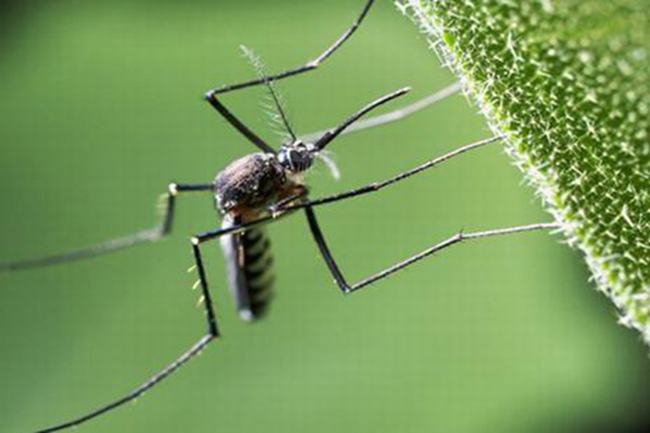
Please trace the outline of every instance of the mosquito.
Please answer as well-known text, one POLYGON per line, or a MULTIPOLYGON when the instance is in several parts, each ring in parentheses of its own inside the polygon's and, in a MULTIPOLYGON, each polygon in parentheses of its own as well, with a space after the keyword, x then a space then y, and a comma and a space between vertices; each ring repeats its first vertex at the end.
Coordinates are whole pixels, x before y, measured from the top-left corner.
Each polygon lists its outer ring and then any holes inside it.
POLYGON ((406 87, 379 97, 352 114, 335 127, 301 137, 296 134, 288 119, 279 94, 273 85, 275 81, 315 70, 348 40, 361 24, 375 1, 367 0, 361 12, 350 27, 331 45, 317 57, 301 66, 271 75, 265 73, 261 60, 248 49, 243 51, 258 71, 258 78, 213 89, 206 93, 205 99, 227 122, 259 150, 227 165, 213 181, 205 183, 171 183, 168 188, 161 222, 153 228, 76 250, 31 260, 0 264, 0 271, 15 271, 57 264, 91 257, 162 239, 172 232, 177 196, 193 192, 211 193, 217 210, 222 219, 221 227, 191 236, 191 246, 207 327, 206 333, 183 354, 128 394, 74 419, 44 429, 39 432, 54 432, 78 425, 109 412, 135 399, 171 375, 219 337, 220 333, 200 248, 207 242, 219 240, 224 254, 230 288, 240 316, 247 321, 254 321, 265 315, 272 295, 273 279, 270 243, 263 226, 299 211, 304 213, 313 238, 335 282, 344 294, 357 291, 442 250, 464 241, 530 231, 558 228, 555 223, 542 223, 469 233, 461 232, 385 269, 355 283, 349 283, 341 271, 328 246, 314 211, 316 207, 377 192, 465 153, 502 140, 504 136, 495 136, 463 146, 387 179, 333 195, 311 199, 304 176, 317 160, 322 160, 335 174, 336 168, 324 152, 326 147, 340 135, 383 125, 403 118, 457 93, 461 86, 456 83, 412 104, 378 116, 362 119, 368 113, 406 94, 410 89, 406 87), (278 120, 288 138, 276 150, 248 127, 220 101, 220 95, 260 84, 266 87, 278 120))

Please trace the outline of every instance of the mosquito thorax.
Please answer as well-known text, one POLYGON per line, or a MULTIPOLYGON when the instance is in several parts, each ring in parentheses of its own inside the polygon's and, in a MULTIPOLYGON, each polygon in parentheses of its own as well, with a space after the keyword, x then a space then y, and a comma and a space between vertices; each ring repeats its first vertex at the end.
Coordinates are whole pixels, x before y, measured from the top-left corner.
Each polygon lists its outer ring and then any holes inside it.
POLYGON ((315 156, 315 148, 310 144, 303 143, 302 141, 297 140, 287 144, 282 145, 278 152, 277 158, 279 163, 287 170, 294 173, 300 173, 310 168, 314 162, 315 156))
POLYGON ((294 184, 289 178, 286 170, 274 154, 261 152, 248 155, 236 160, 230 164, 218 174, 215 180, 215 192, 216 204, 221 213, 236 212, 242 213, 252 210, 261 209, 269 205, 294 184))

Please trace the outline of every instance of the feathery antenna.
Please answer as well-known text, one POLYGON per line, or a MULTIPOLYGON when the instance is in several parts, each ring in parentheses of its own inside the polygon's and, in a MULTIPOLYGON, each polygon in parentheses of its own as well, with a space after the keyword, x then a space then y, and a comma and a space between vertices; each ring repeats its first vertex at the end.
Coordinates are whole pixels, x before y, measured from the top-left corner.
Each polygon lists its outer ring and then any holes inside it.
POLYGON ((263 81, 271 97, 273 104, 269 109, 275 109, 271 116, 273 121, 281 125, 293 141, 297 140, 297 137, 292 128, 288 119, 281 95, 275 87, 274 83, 270 80, 266 71, 264 63, 260 57, 248 47, 241 45, 240 47, 244 55, 255 69, 258 75, 263 81))

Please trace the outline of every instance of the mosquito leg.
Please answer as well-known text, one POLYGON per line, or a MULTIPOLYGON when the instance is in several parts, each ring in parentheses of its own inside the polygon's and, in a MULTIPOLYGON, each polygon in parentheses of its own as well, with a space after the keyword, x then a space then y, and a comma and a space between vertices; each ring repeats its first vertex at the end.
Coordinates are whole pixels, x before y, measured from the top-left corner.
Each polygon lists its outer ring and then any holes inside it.
POLYGON ((234 226, 224 229, 220 229, 199 234, 191 238, 192 249, 202 293, 201 298, 206 316, 207 330, 206 334, 178 358, 141 385, 126 395, 87 414, 70 421, 42 430, 36 433, 50 433, 73 427, 109 412, 139 397, 175 372, 186 363, 197 355, 213 340, 217 339, 220 335, 218 329, 215 310, 209 289, 199 244, 221 237, 228 234, 242 231, 259 224, 267 223, 275 218, 270 216, 257 219, 244 224, 234 226))
POLYGON ((217 95, 252 86, 263 84, 309 71, 315 69, 338 49, 357 29, 365 17, 374 1, 375 0, 368 0, 365 5, 361 13, 353 23, 336 41, 317 57, 304 65, 276 74, 259 78, 236 84, 224 86, 210 90, 205 94, 205 98, 215 110, 219 113, 236 129, 252 143, 261 150, 268 153, 275 153, 275 150, 251 130, 229 110, 225 106, 218 98, 217 95))
POLYGON ((309 226, 314 239, 325 262, 341 291, 345 294, 349 293, 352 289, 341 272, 328 247, 312 208, 309 206, 304 208, 309 226))
POLYGON ((127 395, 109 404, 97 409, 90 413, 70 421, 38 431, 37 433, 47 433, 54 432, 77 426, 83 423, 113 410, 135 399, 173 373, 183 365, 198 354, 216 337, 209 334, 206 334, 194 344, 191 348, 170 364, 139 387, 127 395))
POLYGON ((172 229, 175 212, 176 197, 179 193, 197 191, 213 191, 213 184, 181 184, 171 183, 168 188, 165 198, 163 215, 160 223, 153 228, 142 230, 133 234, 100 243, 83 248, 39 258, 7 263, 0 263, 0 272, 22 270, 53 265, 92 257, 128 248, 146 242, 154 242, 168 235, 172 229))
POLYGON ((289 215, 290 213, 283 210, 277 213, 262 217, 245 223, 224 228, 220 228, 198 234, 192 239, 196 239, 199 244, 207 241, 231 234, 243 232, 244 231, 255 226, 269 223, 289 215))
POLYGON ((360 289, 372 283, 380 280, 446 248, 464 241, 504 235, 537 230, 547 230, 560 228, 557 223, 542 223, 469 233, 460 232, 453 236, 433 246, 398 263, 353 284, 349 284, 344 277, 332 255, 323 235, 312 208, 306 206, 305 211, 310 229, 317 245, 329 269, 341 291, 346 294, 360 289))
POLYGON ((268 206, 267 210, 273 217, 277 217, 283 214, 283 208, 295 202, 300 201, 306 198, 309 193, 309 191, 307 187, 303 185, 298 185, 293 193, 281 199, 269 206, 268 206))
POLYGON ((463 146, 441 156, 420 165, 412 169, 382 181, 373 183, 341 193, 305 201, 301 203, 292 204, 284 206, 278 206, 277 211, 283 211, 296 210, 301 208, 314 207, 343 200, 378 191, 386 187, 408 178, 462 154, 486 145, 500 140, 504 138, 503 136, 495 136, 493 137, 463 146))
POLYGON ((188 192, 214 191, 214 183, 198 184, 184 184, 172 183, 168 185, 168 191, 165 196, 165 209, 163 215, 162 222, 158 228, 161 237, 162 237, 171 233, 175 212, 175 203, 176 197, 179 193, 188 192))
POLYGON ((219 337, 216 316, 206 276, 199 246, 199 242, 196 238, 192 238, 192 248, 202 293, 201 299, 203 304, 206 317, 207 327, 207 333, 202 337, 183 354, 134 390, 122 397, 87 414, 70 421, 41 430, 37 433, 46 433, 59 431, 68 428, 73 427, 112 411, 137 398, 152 388, 177 371, 185 364, 197 355, 211 342, 219 337))
POLYGON ((265 153, 275 153, 275 150, 251 130, 228 109, 219 100, 214 92, 210 91, 205 96, 205 98, 215 110, 223 116, 230 124, 253 144, 265 153))
POLYGON ((361 24, 375 0, 368 0, 360 13, 349 28, 339 36, 337 40, 318 56, 301 66, 276 74, 235 84, 227 85, 216 88, 208 92, 208 95, 220 94, 244 88, 263 84, 268 81, 274 81, 296 75, 316 69, 339 48, 344 42, 348 40, 361 24))

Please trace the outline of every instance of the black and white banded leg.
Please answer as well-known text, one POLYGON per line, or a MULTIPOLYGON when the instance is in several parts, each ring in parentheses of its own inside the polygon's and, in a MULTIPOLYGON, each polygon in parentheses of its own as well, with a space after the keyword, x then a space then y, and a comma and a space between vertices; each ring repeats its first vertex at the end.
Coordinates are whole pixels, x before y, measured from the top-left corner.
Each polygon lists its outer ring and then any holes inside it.
POLYGON ((309 206, 304 209, 308 223, 314 239, 325 262, 336 283, 344 294, 350 293, 389 276, 419 261, 440 251, 464 241, 485 238, 530 231, 556 229, 560 226, 555 223, 541 223, 469 233, 460 232, 455 235, 395 264, 353 284, 348 283, 332 255, 320 228, 312 208, 309 206))
POLYGON ((164 205, 162 217, 160 223, 154 227, 125 236, 113 239, 83 248, 29 260, 4 263, 0 263, 0 272, 22 270, 53 265, 71 261, 89 258, 124 249, 140 244, 157 241, 171 233, 176 209, 176 196, 181 193, 200 191, 213 191, 213 183, 199 184, 183 184, 171 183, 164 197, 164 205))

